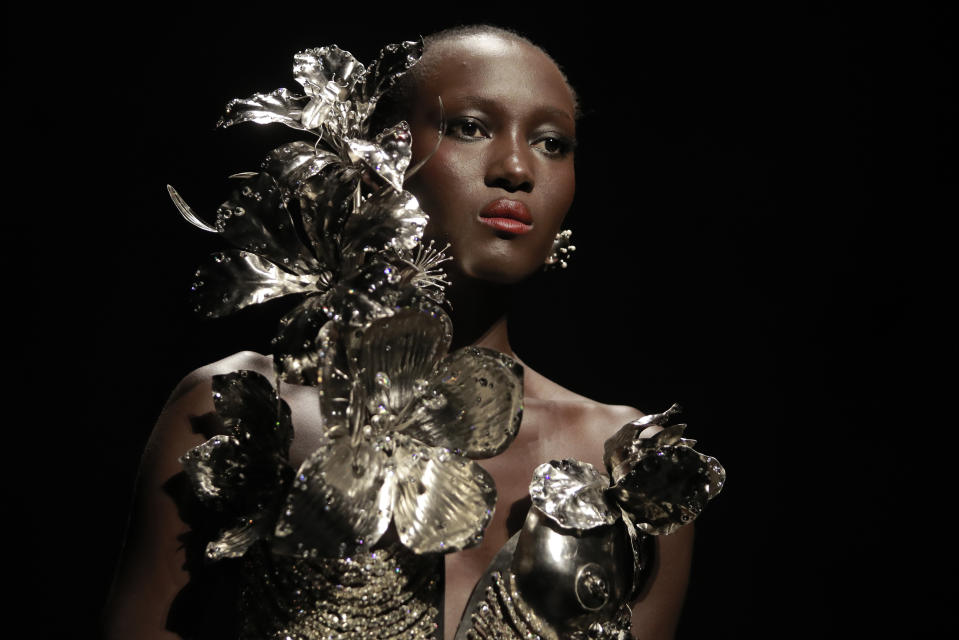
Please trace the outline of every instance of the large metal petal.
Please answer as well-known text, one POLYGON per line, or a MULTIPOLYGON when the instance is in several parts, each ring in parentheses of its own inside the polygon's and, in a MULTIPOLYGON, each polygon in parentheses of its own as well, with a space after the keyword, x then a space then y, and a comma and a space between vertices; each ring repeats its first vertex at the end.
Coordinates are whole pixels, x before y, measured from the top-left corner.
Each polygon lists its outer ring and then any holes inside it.
POLYGON ((400 428, 410 436, 432 445, 449 448, 470 458, 487 458, 498 454, 507 448, 519 430, 523 409, 523 390, 522 367, 509 357, 491 349, 467 347, 447 356, 426 384, 422 385, 414 406, 400 428))
POLYGON ((402 191, 405 173, 409 165, 412 154, 411 147, 411 137, 409 126, 406 122, 402 122, 377 135, 373 142, 367 140, 346 138, 352 162, 363 162, 377 175, 381 177, 397 191, 402 191))
POLYGON ((615 523, 620 516, 607 505, 604 495, 609 485, 608 478, 600 474, 591 464, 569 459, 553 461, 541 465, 535 469, 529 490, 533 505, 562 527, 567 529, 586 530, 615 523))
POLYGON ((220 127, 227 127, 244 122, 254 122, 258 124, 280 123, 295 129, 305 129, 301 122, 303 104, 306 104, 306 97, 290 93, 287 89, 281 88, 266 94, 258 93, 248 98, 231 100, 227 105, 225 114, 216 125, 220 127))
POLYGON ((708 501, 718 495, 725 481, 725 471, 716 459, 702 454, 688 447, 680 445, 668 445, 653 449, 645 449, 630 461, 630 470, 611 488, 610 493, 631 516, 637 528, 652 535, 665 535, 694 520, 701 512, 708 501))
POLYGON ((198 269, 191 287, 194 310, 207 317, 221 317, 237 311, 245 307, 288 295, 316 292, 317 275, 295 275, 281 269, 275 264, 257 255, 244 251, 228 251, 211 254, 209 262, 198 269))
POLYGON ((286 314, 280 321, 277 334, 272 341, 274 361, 274 367, 283 381, 292 384, 314 386, 318 384, 319 367, 321 356, 318 352, 316 343, 319 332, 328 319, 323 309, 322 296, 311 296, 286 314))
POLYGON ((364 391, 367 405, 374 428, 395 430, 397 417, 411 404, 424 387, 448 349, 450 336, 441 310, 431 312, 412 309, 405 309, 390 317, 375 320, 363 330, 351 334, 350 357, 353 370, 364 391))
POLYGON ((318 148, 313 144, 302 141, 295 141, 281 146, 271 151, 262 164, 265 171, 275 178, 279 184, 291 190, 298 190, 304 181, 318 174, 330 165, 341 161, 336 154, 318 148))
POLYGON ((407 41, 386 45, 378 54, 377 58, 368 68, 362 88, 358 90, 357 107, 365 121, 381 96, 394 86, 398 78, 404 74, 421 58, 423 50, 423 39, 415 41, 407 41))
POLYGON ((237 185, 230 199, 223 203, 217 211, 216 228, 226 239, 239 248, 265 257, 285 270, 297 273, 317 273, 322 267, 299 238, 281 191, 274 178, 269 173, 259 173, 254 176, 238 180, 237 185))
POLYGON ((280 454, 283 458, 288 459, 290 446, 293 438, 293 428, 290 409, 287 403, 278 397, 270 381, 256 371, 242 370, 223 375, 214 375, 211 382, 215 409, 222 422, 248 450, 280 454))
POLYGON ((397 484, 394 512, 395 523, 401 542, 415 553, 448 553, 478 544, 494 512, 496 492, 492 476, 476 463, 444 449, 431 447, 401 434, 396 434, 396 448, 393 456, 396 462, 397 484))
POLYGON ((386 248, 401 251, 410 251, 420 244, 424 229, 429 219, 427 215, 422 211, 416 198, 408 192, 387 188, 367 199, 359 212, 348 219, 344 231, 346 242, 343 253, 370 253, 380 251, 386 248))
POLYGON ((396 485, 392 462, 383 447, 391 443, 362 441, 351 444, 348 438, 338 438, 317 449, 300 467, 284 507, 276 524, 274 550, 282 553, 304 557, 343 555, 354 545, 374 545, 386 530, 391 519, 396 485))

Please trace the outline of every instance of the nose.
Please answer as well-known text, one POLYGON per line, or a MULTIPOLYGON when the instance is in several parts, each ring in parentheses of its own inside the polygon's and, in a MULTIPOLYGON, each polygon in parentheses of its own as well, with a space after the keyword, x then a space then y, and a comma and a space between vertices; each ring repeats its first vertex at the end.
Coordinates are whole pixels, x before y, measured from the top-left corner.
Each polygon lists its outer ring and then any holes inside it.
POLYGON ((486 186, 501 188, 509 192, 514 192, 518 191, 531 192, 535 183, 533 165, 532 150, 526 141, 515 135, 503 135, 491 145, 491 154, 488 164, 485 180, 486 186))

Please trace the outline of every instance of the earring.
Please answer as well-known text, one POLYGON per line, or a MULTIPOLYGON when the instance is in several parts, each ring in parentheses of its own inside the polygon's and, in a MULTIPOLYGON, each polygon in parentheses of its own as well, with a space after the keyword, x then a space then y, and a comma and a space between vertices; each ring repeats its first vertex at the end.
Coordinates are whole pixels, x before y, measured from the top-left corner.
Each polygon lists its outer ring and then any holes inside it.
POLYGON ((555 268, 557 262, 564 270, 568 265, 567 261, 571 253, 575 251, 576 247, 570 243, 572 234, 571 230, 566 229, 559 232, 554 239, 551 251, 545 261, 545 269, 555 268))

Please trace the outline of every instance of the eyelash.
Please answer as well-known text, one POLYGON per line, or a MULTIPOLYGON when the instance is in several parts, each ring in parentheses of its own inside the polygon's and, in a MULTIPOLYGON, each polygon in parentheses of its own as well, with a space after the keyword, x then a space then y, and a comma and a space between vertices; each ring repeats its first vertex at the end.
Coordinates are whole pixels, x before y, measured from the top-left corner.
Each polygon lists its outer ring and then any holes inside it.
MULTIPOLYGON (((474 118, 461 118, 448 123, 445 134, 467 142, 473 142, 490 136, 482 125, 474 118), (480 135, 468 135, 462 131, 464 126, 474 127, 480 135)), ((576 145, 574 140, 562 135, 546 135, 534 141, 533 146, 543 144, 540 152, 551 158, 559 158, 564 157, 573 151, 576 145), (554 151, 547 150, 545 145, 550 142, 555 143, 559 147, 554 151)))

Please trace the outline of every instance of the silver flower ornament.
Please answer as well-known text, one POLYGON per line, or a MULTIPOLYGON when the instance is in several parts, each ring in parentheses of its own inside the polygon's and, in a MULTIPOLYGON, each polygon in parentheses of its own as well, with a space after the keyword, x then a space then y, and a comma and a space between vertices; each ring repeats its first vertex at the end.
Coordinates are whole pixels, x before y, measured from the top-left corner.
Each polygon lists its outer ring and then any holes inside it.
POLYGON ((552 461, 536 468, 530 488, 533 504, 554 522, 567 529, 586 530, 613 523, 621 516, 632 527, 651 535, 665 535, 692 521, 701 513, 707 502, 720 493, 725 480, 725 471, 717 460, 691 449, 696 441, 682 438, 685 424, 665 426, 671 417, 681 410, 676 404, 663 413, 649 415, 626 424, 604 444, 604 463, 609 477, 600 474, 592 465, 574 460, 552 461), (663 430, 650 437, 640 437, 641 432, 651 426, 664 426, 663 430))
POLYGON ((293 469, 289 462, 289 450, 293 435, 290 409, 284 401, 279 401, 271 384, 260 374, 250 371, 239 371, 212 378, 214 408, 229 433, 215 436, 184 454, 180 460, 195 492, 202 501, 225 513, 236 524, 222 531, 217 539, 207 544, 206 553, 211 560, 242 556, 254 542, 270 537, 285 494, 293 479, 293 469))
POLYGON ((521 368, 512 360, 492 350, 470 347, 445 355, 450 341, 449 320, 439 309, 405 309, 360 328, 348 328, 332 322, 323 327, 320 342, 322 359, 320 401, 328 441, 306 460, 297 473, 275 531, 277 550, 303 557, 343 553, 353 545, 374 545, 393 523, 400 542, 415 553, 447 553, 477 544, 492 515, 496 496, 492 477, 470 458, 492 457, 506 448, 518 430, 522 413, 521 368))
POLYGON ((264 94, 259 93, 244 99, 235 99, 228 103, 225 116, 219 121, 218 126, 227 127, 244 122, 263 124, 278 123, 317 135, 344 164, 362 163, 396 189, 402 189, 402 180, 411 156, 408 128, 404 123, 378 134, 374 140, 369 140, 368 120, 381 96, 420 59, 423 45, 420 40, 388 45, 381 50, 376 61, 367 69, 348 52, 335 46, 307 49, 294 55, 294 76, 304 90, 305 95, 295 94, 283 88, 264 94))

